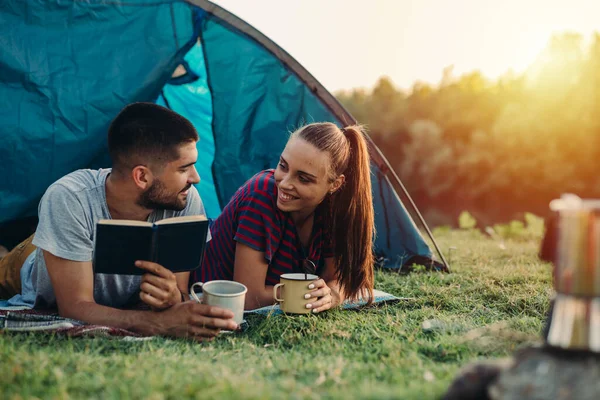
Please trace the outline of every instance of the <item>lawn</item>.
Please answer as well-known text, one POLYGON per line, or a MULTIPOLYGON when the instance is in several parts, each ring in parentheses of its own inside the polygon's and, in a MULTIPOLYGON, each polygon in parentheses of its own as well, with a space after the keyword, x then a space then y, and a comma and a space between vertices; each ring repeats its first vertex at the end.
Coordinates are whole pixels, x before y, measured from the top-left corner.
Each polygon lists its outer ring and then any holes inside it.
POLYGON ((198 344, 184 340, 154 339, 142 342, 129 342, 106 339, 69 339, 43 334, 0 334, 0 398, 120 398, 176 399, 185 398, 295 398, 317 399, 340 398, 392 398, 411 399, 440 398, 462 366, 476 360, 502 358, 510 355, 517 348, 539 341, 551 292, 551 272, 549 266, 537 260, 538 240, 498 242, 471 230, 438 233, 437 239, 452 264, 452 274, 418 272, 408 275, 386 272, 377 272, 376 288, 404 297, 415 298, 391 305, 360 311, 332 311, 322 315, 249 317, 250 329, 242 334, 223 336, 210 343, 198 344))

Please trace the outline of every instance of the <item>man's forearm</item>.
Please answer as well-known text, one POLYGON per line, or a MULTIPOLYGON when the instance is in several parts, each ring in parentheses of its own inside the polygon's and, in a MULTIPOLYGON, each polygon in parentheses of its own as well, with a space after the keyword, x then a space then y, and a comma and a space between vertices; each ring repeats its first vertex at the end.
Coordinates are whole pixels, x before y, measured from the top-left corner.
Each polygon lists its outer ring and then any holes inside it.
POLYGON ((274 304, 275 300, 273 296, 273 286, 265 286, 264 288, 260 288, 256 290, 251 291, 249 290, 246 296, 245 307, 246 310, 254 309, 274 304))
POLYGON ((78 320, 89 324, 102 325, 125 329, 149 335, 162 334, 160 325, 157 319, 159 313, 150 311, 134 310, 122 310, 100 305, 94 302, 86 302, 82 301, 71 305, 67 310, 59 308, 59 312, 61 316, 78 320))

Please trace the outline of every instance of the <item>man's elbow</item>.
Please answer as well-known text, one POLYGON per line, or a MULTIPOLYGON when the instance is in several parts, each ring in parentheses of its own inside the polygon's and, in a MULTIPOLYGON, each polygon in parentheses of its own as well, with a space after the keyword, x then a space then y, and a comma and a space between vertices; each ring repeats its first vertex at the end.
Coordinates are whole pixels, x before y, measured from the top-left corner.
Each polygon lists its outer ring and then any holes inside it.
POLYGON ((90 302, 88 301, 75 301, 73 302, 69 302, 66 304, 58 304, 58 313, 60 317, 84 321, 85 321, 85 310, 90 302))

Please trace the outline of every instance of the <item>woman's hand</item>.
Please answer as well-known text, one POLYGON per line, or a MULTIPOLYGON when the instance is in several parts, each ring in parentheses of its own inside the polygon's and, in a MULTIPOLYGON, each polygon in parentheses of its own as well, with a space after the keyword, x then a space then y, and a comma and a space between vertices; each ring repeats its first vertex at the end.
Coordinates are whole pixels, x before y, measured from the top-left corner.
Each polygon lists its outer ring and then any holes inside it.
POLYGON ((142 281, 140 285, 140 299, 151 307, 156 311, 165 310, 182 301, 182 295, 177 285, 176 277, 174 273, 160 265, 152 262, 144 261, 136 261, 136 266, 149 272, 142 276, 142 281))
POLYGON ((305 295, 305 299, 314 299, 315 301, 308 303, 305 307, 312 309, 312 313, 318 313, 339 305, 339 295, 329 287, 323 278, 310 283, 307 289, 315 289, 305 295))

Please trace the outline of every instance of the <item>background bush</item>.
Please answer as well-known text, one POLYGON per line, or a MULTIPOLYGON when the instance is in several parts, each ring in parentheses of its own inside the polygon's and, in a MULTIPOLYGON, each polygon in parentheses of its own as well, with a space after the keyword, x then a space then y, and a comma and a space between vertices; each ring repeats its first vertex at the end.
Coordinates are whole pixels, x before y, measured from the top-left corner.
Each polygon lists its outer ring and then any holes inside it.
POLYGON ((460 212, 468 209, 478 222, 486 226, 518 218, 523 220, 525 211, 542 216, 548 215, 548 201, 567 191, 583 197, 600 197, 600 178, 598 174, 600 149, 600 34, 595 34, 586 44, 582 35, 564 34, 552 38, 535 63, 522 75, 508 73, 496 81, 487 80, 478 71, 454 78, 451 67, 446 68, 438 85, 416 84, 407 92, 396 88, 388 78, 382 77, 372 90, 359 89, 338 93, 338 98, 360 122, 366 124, 372 138, 385 154, 431 225, 457 224, 460 212))

